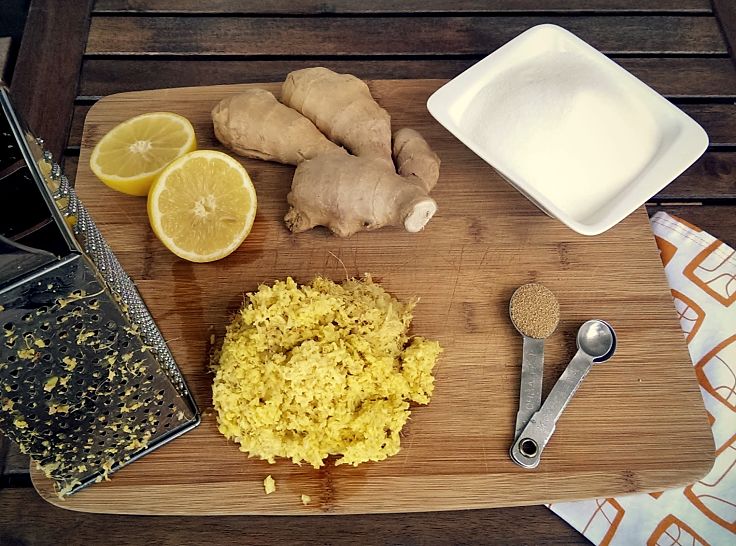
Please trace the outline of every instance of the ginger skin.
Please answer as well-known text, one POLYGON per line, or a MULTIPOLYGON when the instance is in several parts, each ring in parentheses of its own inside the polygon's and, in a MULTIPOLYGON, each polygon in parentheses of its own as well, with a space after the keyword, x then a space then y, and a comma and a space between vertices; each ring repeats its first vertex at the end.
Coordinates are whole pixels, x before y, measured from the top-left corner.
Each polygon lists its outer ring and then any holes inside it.
POLYGON ((359 231, 377 229, 384 226, 403 226, 408 232, 416 232, 422 229, 437 210, 436 202, 418 185, 408 183, 404 178, 386 169, 382 163, 374 159, 352 156, 337 152, 329 152, 303 162, 297 167, 287 199, 291 207, 284 220, 291 231, 297 233, 318 226, 325 226, 338 236, 347 237, 359 231))
POLYGON ((431 149, 423 137, 415 130, 408 128, 404 128, 395 132, 393 138, 393 154, 396 164, 398 174, 409 179, 418 184, 428 193, 435 187, 439 176, 440 159, 431 149))
POLYGON ((401 129, 391 138, 390 116, 373 99, 366 84, 354 76, 335 73, 325 68, 313 68, 291 72, 282 86, 283 101, 294 108, 281 103, 268 91, 255 88, 221 101, 212 111, 215 134, 222 144, 243 156, 297 165, 287 199, 290 207, 284 219, 288 228, 295 233, 323 225, 339 236, 346 237, 363 230, 373 230, 385 226, 402 226, 409 232, 419 232, 437 211, 437 204, 428 194, 438 181, 440 161, 419 133, 410 129, 401 129), (339 144, 344 145, 352 154, 347 153, 339 144), (398 175, 394 166, 394 158, 398 167, 398 175))
POLYGON ((294 110, 279 102, 272 93, 262 89, 253 88, 242 93, 223 99, 211 110, 215 134, 218 140, 228 148, 243 156, 294 165, 325 152, 342 150, 341 148, 329 140, 307 119, 294 110))
POLYGON ((290 72, 282 86, 282 101, 308 118, 332 141, 345 147, 355 156, 373 158, 384 162, 387 167, 394 171, 391 147, 391 128, 390 115, 373 98, 367 85, 361 80, 349 74, 339 74, 322 67, 315 67, 290 72))

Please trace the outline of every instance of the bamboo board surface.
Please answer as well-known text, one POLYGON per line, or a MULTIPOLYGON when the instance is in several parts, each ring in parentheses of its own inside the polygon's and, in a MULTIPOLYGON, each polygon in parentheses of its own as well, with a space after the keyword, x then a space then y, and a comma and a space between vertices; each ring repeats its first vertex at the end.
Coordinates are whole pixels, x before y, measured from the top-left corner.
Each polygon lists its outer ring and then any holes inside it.
MULTIPOLYGON (((706 474, 713 462, 713 440, 644 207, 603 236, 582 237, 539 211, 430 117, 424 104, 442 80, 387 80, 369 82, 375 97, 391 114, 394 127, 410 126, 421 131, 442 159, 441 178, 432 194, 441 208, 422 233, 412 234, 391 228, 339 240, 321 229, 293 236, 282 224, 293 167, 242 159, 256 186, 259 207, 254 228, 243 246, 228 258, 211 264, 192 264, 176 258, 160 244, 148 226, 144 199, 117 194, 96 180, 87 165, 91 148, 115 123, 144 112, 167 110, 189 117, 195 128, 200 148, 222 149, 213 136, 209 112, 220 99, 250 86, 230 85, 115 94, 98 102, 87 115, 76 182, 78 193, 148 304, 205 414, 200 427, 115 474, 111 481, 95 485, 63 501, 57 500, 50 482, 33 469, 34 484, 44 498, 67 509, 96 512, 148 514, 323 514, 420 511, 522 505, 663 489, 692 482, 706 474), (259 284, 290 276, 303 283, 320 274, 338 280, 368 272, 400 300, 419 296, 412 332, 440 341, 445 350, 436 369, 436 389, 431 404, 415 408, 403 434, 401 453, 385 461, 352 467, 328 465, 318 470, 281 460, 274 465, 247 457, 219 434, 211 407, 211 374, 207 373, 210 334, 221 337, 229 316, 259 284), (546 344, 545 395, 574 353, 576 328, 588 318, 602 318, 612 323, 618 334, 618 351, 611 361, 595 367, 565 412, 537 470, 521 470, 508 458, 518 401, 521 343, 508 318, 508 301, 515 287, 530 281, 542 282, 557 294, 561 307, 561 324, 546 344), (277 482, 277 493, 265 496, 262 481, 270 473, 277 482), (310 505, 301 504, 300 494, 311 496, 310 505)), ((268 89, 278 93, 279 84, 263 84, 268 89)))

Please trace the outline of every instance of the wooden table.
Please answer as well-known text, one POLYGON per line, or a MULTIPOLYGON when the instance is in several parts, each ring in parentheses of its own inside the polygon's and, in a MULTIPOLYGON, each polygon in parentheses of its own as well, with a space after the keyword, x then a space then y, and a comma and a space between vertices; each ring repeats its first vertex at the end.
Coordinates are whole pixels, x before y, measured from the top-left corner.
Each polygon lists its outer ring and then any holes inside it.
MULTIPOLYGON (((68 176, 75 177, 84 114, 99 97, 121 91, 223 83, 280 81, 290 70, 319 64, 366 78, 451 78, 528 27, 544 22, 558 23, 590 42, 684 109, 705 127, 712 141, 709 150, 694 166, 652 199, 648 211, 666 210, 697 224, 733 246, 736 242, 736 77, 732 46, 736 46, 736 5, 730 0, 631 0, 376 0, 365 2, 342 0, 243 1, 235 0, 32 0, 11 87, 15 100, 32 128, 46 139, 48 148, 62 160, 68 176)), ((271 542, 310 543, 358 542, 423 543, 585 544, 587 540, 542 506, 457 512, 336 517, 276 517, 150 518, 81 514, 55 508, 41 500, 29 485, 28 460, 4 439, 0 438, 0 544, 65 542, 74 543, 150 542, 171 544, 218 542, 261 543, 271 542)))

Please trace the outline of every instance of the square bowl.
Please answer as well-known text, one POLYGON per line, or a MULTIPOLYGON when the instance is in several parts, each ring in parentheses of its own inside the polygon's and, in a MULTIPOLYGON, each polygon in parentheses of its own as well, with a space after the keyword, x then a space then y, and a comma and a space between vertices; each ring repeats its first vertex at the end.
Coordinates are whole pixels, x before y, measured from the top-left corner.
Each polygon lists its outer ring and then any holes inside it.
POLYGON ((432 116, 470 149, 493 167, 513 186, 546 213, 582 235, 596 235, 609 229, 629 215, 678 176, 701 156, 708 146, 708 136, 699 124, 640 80, 575 35, 556 25, 544 24, 530 28, 437 90, 428 100, 427 107, 432 116))

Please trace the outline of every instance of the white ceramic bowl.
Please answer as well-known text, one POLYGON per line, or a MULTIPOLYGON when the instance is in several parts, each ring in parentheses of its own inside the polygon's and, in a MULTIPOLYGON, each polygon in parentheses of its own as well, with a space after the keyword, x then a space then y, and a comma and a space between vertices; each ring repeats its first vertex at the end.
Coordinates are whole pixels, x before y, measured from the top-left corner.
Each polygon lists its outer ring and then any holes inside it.
MULTIPOLYGON (((644 83, 570 32, 555 25, 543 24, 527 30, 440 88, 429 98, 427 106, 433 117, 474 152, 492 166, 512 185, 541 209, 581 234, 594 235, 604 232, 625 218, 678 176, 703 154, 708 145, 708 136, 699 124, 644 83), (616 125, 609 139, 603 125, 598 133, 600 142, 592 138, 573 139, 578 145, 567 153, 571 168, 578 168, 580 155, 598 151, 619 153, 621 172, 611 176, 602 172, 583 187, 566 187, 563 176, 558 176, 554 184, 535 181, 546 172, 542 167, 530 176, 529 161, 535 161, 535 154, 521 157, 498 143, 492 144, 478 136, 478 121, 469 109, 484 90, 492 89, 496 82, 507 87, 520 79, 507 79, 514 71, 525 70, 541 57, 560 60, 559 68, 546 68, 543 92, 556 86, 586 100, 601 94, 600 82, 605 81, 612 91, 603 99, 613 107, 597 123, 616 125), (647 141, 640 147, 627 145, 641 137, 642 127, 646 127, 647 141), (575 74, 565 73, 566 59, 574 55, 575 74), (637 122, 630 125, 621 121, 619 114, 637 122)), ((537 144, 547 141, 556 145, 554 130, 545 135, 536 129, 532 120, 535 112, 524 111, 528 103, 547 100, 528 94, 536 88, 519 89, 518 97, 524 97, 518 112, 491 112, 493 119, 521 124, 537 144)), ((557 174, 564 173, 566 158, 558 168, 557 174)), ((558 119, 564 124, 565 111, 562 107, 558 119)), ((511 88, 503 92, 512 96, 516 90, 511 88)))

